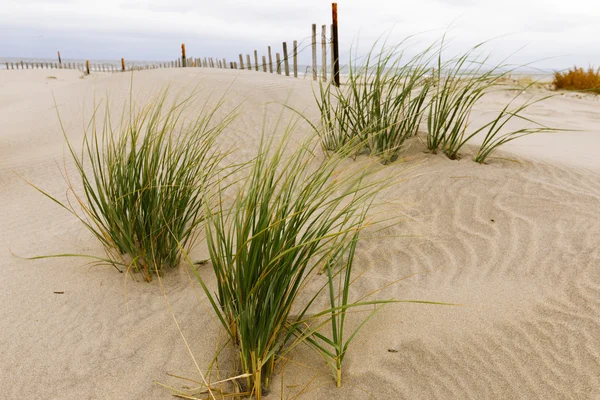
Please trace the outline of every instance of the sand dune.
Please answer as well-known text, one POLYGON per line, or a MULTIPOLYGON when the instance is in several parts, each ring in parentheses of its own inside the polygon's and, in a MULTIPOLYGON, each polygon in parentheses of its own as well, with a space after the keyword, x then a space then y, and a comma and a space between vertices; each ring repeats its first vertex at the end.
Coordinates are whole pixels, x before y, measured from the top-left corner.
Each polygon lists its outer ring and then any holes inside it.
MULTIPOLYGON (((299 348, 280 374, 268 398, 290 397, 303 392, 302 398, 377 399, 526 399, 600 398, 600 268, 600 160, 596 151, 600 142, 598 98, 560 95, 528 110, 543 123, 578 131, 535 135, 511 143, 486 166, 471 162, 468 147, 460 161, 449 161, 445 156, 424 153, 419 138, 411 139, 401 160, 386 168, 402 180, 380 195, 387 213, 399 222, 381 231, 368 231, 358 249, 355 264, 364 274, 353 287, 353 294, 366 293, 407 276, 378 294, 379 298, 418 299, 458 303, 464 306, 387 305, 360 332, 345 361, 344 386, 337 390, 320 355, 299 348)), ((101 254, 101 247, 79 222, 31 188, 24 179, 63 199, 67 188, 58 166, 73 173, 57 118, 53 94, 69 137, 76 143, 93 108, 94 93, 99 99, 109 93, 117 111, 128 98, 131 79, 129 73, 81 78, 78 71, 45 71, 4 71, 0 76, 0 244, 3 289, 0 293, 0 392, 3 398, 102 399, 170 398, 170 392, 152 381, 181 386, 183 382, 167 376, 167 372, 199 378, 157 282, 132 282, 108 266, 89 267, 83 259, 63 258, 29 261, 16 257, 59 253, 101 254)), ((265 109, 283 101, 315 118, 311 81, 241 71, 194 69, 135 72, 132 87, 138 102, 170 83, 174 94, 197 85, 203 93, 212 93, 212 102, 227 91, 223 114, 244 101, 239 117, 221 139, 222 144, 236 147, 235 158, 249 158, 256 151, 265 109)), ((196 284, 182 267, 168 273, 163 282, 174 313, 201 369, 210 363, 222 334, 196 284)), ((480 102, 474 124, 485 113, 498 108, 512 94, 494 93, 480 102)), ((200 243, 193 257, 207 257, 200 243)), ((201 273, 209 278, 210 271, 202 266, 201 273)), ((299 137, 308 131, 300 126, 299 137)))

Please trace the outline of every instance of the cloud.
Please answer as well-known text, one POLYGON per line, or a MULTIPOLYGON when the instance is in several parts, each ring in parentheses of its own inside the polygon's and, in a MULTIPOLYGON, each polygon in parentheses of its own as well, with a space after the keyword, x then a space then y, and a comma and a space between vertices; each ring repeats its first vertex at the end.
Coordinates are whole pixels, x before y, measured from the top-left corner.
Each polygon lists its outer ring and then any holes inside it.
MULTIPOLYGON (((310 24, 329 24, 331 17, 330 1, 317 0, 291 1, 187 0, 0 0, 0 46, 8 56, 27 57, 53 55, 57 48, 68 49, 81 57, 117 58, 123 55, 139 59, 173 59, 177 56, 180 43, 184 41, 192 52, 215 56, 236 57, 239 52, 249 53, 256 49, 263 51, 267 45, 281 47, 281 41, 310 43, 310 24)), ((565 60, 555 59, 556 67, 571 65, 573 60, 600 65, 600 53, 596 51, 600 28, 595 22, 600 19, 600 6, 593 0, 502 0, 424 0, 417 2, 340 0, 340 38, 343 56, 359 36, 361 46, 367 47, 383 34, 391 32, 389 40, 398 41, 409 35, 420 33, 417 41, 424 45, 438 39, 448 28, 453 39, 452 50, 463 51, 473 44, 492 38, 508 35, 491 43, 494 51, 500 54, 508 54, 523 46, 528 46, 516 57, 520 61, 532 57, 538 58, 564 56, 565 60)))

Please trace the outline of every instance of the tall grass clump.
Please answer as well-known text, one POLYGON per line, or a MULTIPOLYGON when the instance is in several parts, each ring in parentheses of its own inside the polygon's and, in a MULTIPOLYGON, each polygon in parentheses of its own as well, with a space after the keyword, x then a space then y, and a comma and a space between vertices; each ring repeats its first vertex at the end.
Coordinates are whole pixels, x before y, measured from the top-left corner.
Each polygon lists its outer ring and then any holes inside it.
MULTIPOLYGON (((545 132, 557 131, 557 129, 548 127, 537 122, 523 115, 524 111, 531 106, 554 96, 551 95, 535 99, 531 97, 524 101, 519 105, 514 105, 521 95, 521 90, 513 98, 497 115, 494 119, 472 133, 469 138, 481 132, 486 132, 485 137, 474 157, 474 161, 480 163, 484 163, 489 156, 502 145, 518 138, 536 133, 545 132), (506 129, 507 124, 514 119, 526 124, 526 126, 514 130, 506 129)), ((534 81, 523 90, 523 92, 535 83, 534 81)))
POLYGON ((221 201, 207 208, 206 230, 207 242, 217 284, 217 295, 210 292, 200 277, 198 278, 231 340, 238 350, 242 373, 249 375, 247 379, 248 392, 260 400, 263 389, 268 390, 274 370, 294 326, 302 322, 290 320, 290 313, 309 282, 346 247, 348 240, 365 226, 365 215, 380 183, 367 183, 363 180, 366 170, 355 174, 342 174, 340 170, 340 157, 332 157, 320 162, 314 152, 315 144, 303 143, 286 157, 285 150, 290 144, 290 126, 284 138, 278 145, 263 136, 259 152, 252 165, 247 179, 236 195, 232 206, 227 206, 221 201))
POLYGON ((77 217, 102 244, 108 256, 107 260, 116 267, 123 266, 129 271, 141 272, 148 282, 165 267, 177 267, 181 256, 180 248, 189 248, 197 237, 196 228, 204 219, 204 200, 206 191, 213 185, 223 154, 215 149, 215 140, 232 118, 231 114, 218 119, 216 113, 220 106, 210 107, 206 104, 198 110, 195 118, 186 120, 184 113, 192 105, 195 95, 167 103, 167 90, 138 111, 130 99, 130 110, 124 112, 119 124, 114 128, 107 102, 100 129, 97 122, 98 106, 85 133, 81 150, 77 150, 62 129, 82 187, 81 191, 75 189, 69 181, 70 192, 77 201, 65 203, 45 194, 77 217))
POLYGON ((446 61, 442 60, 443 41, 438 53, 437 64, 433 71, 432 75, 435 85, 429 105, 427 124, 427 148, 434 153, 440 148, 450 159, 458 159, 458 152, 474 134, 467 134, 471 113, 474 105, 500 81, 510 70, 502 70, 504 65, 487 65, 490 56, 482 57, 475 53, 482 44, 475 46, 463 54, 446 61))
POLYGON ((553 86, 558 90, 565 90, 589 92, 600 94, 600 66, 596 69, 589 67, 586 71, 581 67, 576 66, 564 72, 554 72, 553 86))
POLYGON ((350 148, 360 153, 366 153, 379 156, 384 164, 396 159, 404 141, 412 136, 416 135, 426 107, 431 80, 427 79, 428 65, 432 58, 431 47, 411 58, 406 57, 401 44, 390 47, 382 46, 380 52, 375 52, 375 45, 365 57, 353 61, 352 54, 348 67, 349 73, 347 81, 339 88, 325 82, 320 82, 319 91, 315 96, 321 118, 321 126, 317 127, 313 126, 320 135, 323 146, 326 151, 335 153, 341 150, 350 148))

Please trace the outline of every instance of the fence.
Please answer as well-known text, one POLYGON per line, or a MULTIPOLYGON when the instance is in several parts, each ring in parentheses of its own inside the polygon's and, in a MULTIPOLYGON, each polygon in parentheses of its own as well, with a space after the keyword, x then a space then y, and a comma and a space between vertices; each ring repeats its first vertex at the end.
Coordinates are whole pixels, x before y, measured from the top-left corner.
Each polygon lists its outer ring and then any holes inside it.
MULTIPOLYGON (((299 52, 298 41, 294 40, 290 51, 288 51, 288 42, 282 42, 281 52, 275 52, 275 68, 273 61, 272 47, 268 46, 266 55, 261 53, 259 63, 259 53, 256 49, 251 53, 246 53, 244 62, 244 53, 239 53, 239 65, 237 60, 228 62, 225 58, 202 57, 198 58, 187 57, 185 44, 180 45, 182 56, 175 61, 153 63, 142 66, 128 65, 122 57, 120 66, 110 63, 90 63, 88 59, 84 62, 62 62, 60 51, 58 53, 58 62, 5 62, 6 69, 76 69, 88 74, 95 72, 104 72, 108 73, 165 68, 205 68, 236 69, 290 76, 298 78, 298 56, 299 52)), ((331 82, 339 86, 339 59, 337 21, 337 3, 332 3, 332 23, 329 27, 330 35, 327 39, 327 25, 321 25, 321 72, 320 76, 323 81, 327 81, 329 70, 331 82), (329 60, 327 56, 328 48, 331 56, 329 60), (330 67, 328 70, 328 61, 330 61, 330 67)), ((311 72, 313 80, 317 80, 319 76, 317 61, 318 46, 317 39, 317 25, 312 23, 311 30, 312 66, 308 67, 304 74, 311 72)))

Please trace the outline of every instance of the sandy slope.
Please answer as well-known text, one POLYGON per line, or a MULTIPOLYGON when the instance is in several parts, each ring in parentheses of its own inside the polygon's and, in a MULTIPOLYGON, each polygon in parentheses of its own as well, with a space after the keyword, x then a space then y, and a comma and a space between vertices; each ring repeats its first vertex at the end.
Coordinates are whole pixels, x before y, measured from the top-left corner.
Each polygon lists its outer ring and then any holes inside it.
MULTIPOLYGON (((283 383, 284 398, 305 391, 303 398, 375 399, 490 398, 600 398, 600 249, 600 158, 596 157, 600 138, 598 99, 564 94, 532 109, 530 113, 549 124, 580 131, 524 138, 505 147, 511 152, 485 166, 471 162, 468 155, 458 162, 424 152, 418 139, 411 140, 402 161, 386 168, 406 179, 381 194, 390 215, 400 217, 399 223, 383 231, 366 235, 357 253, 356 265, 365 272, 354 288, 355 294, 366 293, 402 277, 411 276, 383 291, 379 296, 461 303, 463 307, 391 305, 379 312, 358 336, 346 360, 344 388, 336 389, 322 360, 315 354, 299 350, 287 365, 283 383)), ((92 109, 94 96, 109 93, 116 107, 129 96, 130 75, 123 74, 81 79, 76 71, 51 71, 57 79, 47 79, 47 71, 4 71, 0 76, 0 278, 0 391, 2 398, 107 399, 170 398, 170 393, 152 381, 181 385, 165 372, 197 378, 193 361, 181 339, 157 282, 132 282, 107 266, 89 268, 82 259, 62 258, 27 262, 10 254, 26 256, 55 253, 101 253, 100 247, 76 220, 28 186, 16 173, 62 199, 66 190, 57 163, 71 171, 53 102, 53 92, 68 135, 76 142, 92 109)), ((241 116, 221 140, 238 148, 237 157, 251 157, 261 132, 265 102, 286 102, 315 116, 310 82, 256 73, 189 69, 136 72, 133 90, 140 102, 169 82, 175 92, 195 85, 218 96, 230 86, 224 112, 245 101, 241 116)), ((171 305, 198 364, 203 370, 213 358, 220 333, 203 297, 183 267, 165 275, 164 283, 171 305)), ((496 109, 510 94, 498 93, 483 100, 474 121, 481 120, 481 113, 496 109)), ((281 394, 279 374, 271 398, 281 394)), ((201 244, 194 256, 206 256, 201 244)))

